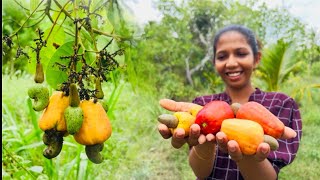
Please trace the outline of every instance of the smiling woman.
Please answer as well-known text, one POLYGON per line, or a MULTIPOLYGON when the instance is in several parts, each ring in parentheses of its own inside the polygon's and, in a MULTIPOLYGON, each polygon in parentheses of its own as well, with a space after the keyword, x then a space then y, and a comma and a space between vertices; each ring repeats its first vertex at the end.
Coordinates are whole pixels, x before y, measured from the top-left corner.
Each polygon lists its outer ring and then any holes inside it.
MULTIPOLYGON (((222 78, 226 85, 226 91, 231 93, 231 92, 240 90, 246 92, 246 96, 255 91, 251 84, 251 76, 253 71, 259 64, 261 55, 258 49, 258 45, 253 33, 250 31, 240 26, 229 26, 222 31, 216 35, 216 38, 214 42, 214 61, 215 67, 217 71, 222 78)), ((234 97, 234 101, 239 103, 243 103, 249 100, 238 95, 234 97)))
MULTIPOLYGON (((173 147, 177 148, 181 147, 186 143, 190 145, 189 163, 195 175, 201 179, 211 178, 216 179, 263 179, 276 179, 281 168, 291 163, 295 157, 299 146, 302 133, 302 124, 299 110, 295 101, 287 95, 277 92, 266 92, 254 87, 251 83, 252 73, 259 63, 261 56, 259 45, 253 32, 249 29, 240 25, 230 25, 222 29, 216 34, 213 47, 215 68, 225 83, 225 91, 221 93, 196 97, 192 102, 205 107, 211 102, 216 101, 224 101, 228 104, 236 103, 245 104, 250 101, 258 103, 269 111, 281 121, 288 130, 284 134, 279 142, 279 149, 275 150, 271 149, 270 145, 264 142, 258 143, 253 153, 248 154, 241 149, 241 141, 232 140, 223 132, 209 132, 203 133, 203 127, 198 124, 194 124, 190 126, 189 137, 185 138, 186 131, 182 129, 178 129, 172 134, 164 124, 160 124, 158 127, 160 134, 165 138, 171 137, 173 147)), ((179 104, 180 109, 175 109, 175 111, 182 111, 191 106, 189 102, 184 105, 182 101, 176 104, 170 103, 174 107, 179 104)), ((160 104, 163 107, 171 111, 166 105, 160 104)), ((263 122, 272 121, 269 119, 263 122)), ((219 120, 215 119, 214 122, 219 120)))

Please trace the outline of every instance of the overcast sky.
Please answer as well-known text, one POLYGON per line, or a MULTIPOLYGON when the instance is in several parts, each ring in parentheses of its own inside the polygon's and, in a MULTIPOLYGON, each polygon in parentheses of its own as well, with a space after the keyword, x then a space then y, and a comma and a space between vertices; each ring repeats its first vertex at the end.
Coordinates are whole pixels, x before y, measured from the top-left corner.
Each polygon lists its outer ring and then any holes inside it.
MULTIPOLYGON (((320 0, 263 0, 271 7, 278 7, 283 5, 288 8, 292 15, 300 19, 311 27, 316 28, 320 31, 320 0)), ((131 1, 127 1, 131 8, 133 9, 138 22, 143 24, 147 22, 149 20, 159 20, 160 16, 158 12, 153 8, 152 3, 155 0, 134 0, 136 4, 135 3, 131 1)))

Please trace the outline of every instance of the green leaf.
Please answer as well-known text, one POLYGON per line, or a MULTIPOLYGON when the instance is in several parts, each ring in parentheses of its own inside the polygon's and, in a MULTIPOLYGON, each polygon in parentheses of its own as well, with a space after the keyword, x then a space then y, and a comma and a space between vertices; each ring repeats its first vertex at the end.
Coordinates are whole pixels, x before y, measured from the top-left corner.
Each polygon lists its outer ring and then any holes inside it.
MULTIPOLYGON (((53 13, 51 17, 52 17, 53 21, 58 21, 55 23, 59 24, 63 24, 63 23, 65 20, 66 16, 65 14, 60 12, 61 11, 57 11, 53 13)), ((66 9, 71 6, 69 5, 71 4, 70 2, 65 8, 66 9)))
POLYGON ((83 38, 83 40, 81 41, 86 42, 88 41, 90 43, 94 42, 92 40, 92 38, 89 32, 84 28, 82 28, 80 33, 82 37, 83 36, 82 40, 83 38))
POLYGON ((30 3, 30 14, 36 9, 40 2, 40 0, 31 0, 30 3))
MULTIPOLYGON (((100 35, 101 36, 97 36, 97 47, 99 51, 103 49, 111 40, 113 38, 109 37, 100 35)), ((116 42, 114 40, 106 49, 107 51, 112 52, 117 51, 115 50, 120 49, 116 46, 116 42)))
POLYGON ((41 166, 33 166, 29 168, 29 170, 37 173, 41 173, 43 171, 43 167, 41 166))
POLYGON ((65 69, 64 71, 60 69, 58 65, 55 63, 58 63, 67 67, 69 63, 70 59, 61 59, 62 56, 71 56, 73 53, 73 48, 74 42, 72 41, 70 42, 68 42, 59 47, 55 53, 53 55, 48 64, 46 71, 46 78, 47 82, 52 88, 57 89, 58 85, 62 83, 67 81, 68 77, 67 72, 65 69))
POLYGON ((14 151, 16 153, 23 150, 33 149, 37 147, 43 146, 43 142, 38 142, 28 145, 22 146, 14 151))
POLYGON ((136 72, 134 68, 134 63, 131 57, 132 57, 131 50, 131 48, 129 47, 125 49, 125 64, 127 65, 126 70, 128 74, 128 79, 131 84, 133 84, 133 87, 137 85, 138 81, 137 83, 137 76, 136 72))
POLYGON ((115 4, 113 4, 112 1, 109 5, 107 15, 109 22, 111 22, 112 25, 115 26, 116 29, 118 26, 119 18, 118 13, 119 13, 117 8, 113 6, 117 5, 115 4))

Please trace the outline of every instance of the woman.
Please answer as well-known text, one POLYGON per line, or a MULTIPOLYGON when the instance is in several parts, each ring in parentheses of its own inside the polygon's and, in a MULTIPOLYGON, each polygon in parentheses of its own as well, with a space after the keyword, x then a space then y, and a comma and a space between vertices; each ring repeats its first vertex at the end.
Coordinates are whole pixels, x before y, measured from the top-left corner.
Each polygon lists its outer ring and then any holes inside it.
MULTIPOLYGON (((190 133, 188 138, 184 138, 185 132, 183 129, 179 129, 172 135, 167 127, 163 124, 159 124, 158 129, 162 137, 166 139, 171 137, 172 147, 179 148, 187 142, 191 147, 189 155, 189 163, 196 176, 200 179, 260 179, 277 179, 278 175, 280 169, 292 162, 296 155, 299 145, 302 133, 302 126, 300 114, 297 104, 293 99, 282 93, 274 92, 264 92, 259 89, 254 87, 251 83, 251 77, 254 70, 258 65, 261 58, 261 54, 258 43, 253 32, 249 29, 243 26, 237 25, 232 25, 224 28, 217 33, 214 42, 214 57, 213 61, 215 68, 225 83, 225 91, 219 94, 198 97, 193 100, 194 104, 204 105, 213 100, 223 100, 230 104, 236 102, 242 104, 249 101, 254 101, 260 103, 280 119, 287 127, 283 137, 278 140, 280 148, 276 151, 270 151, 270 146, 266 143, 262 143, 258 146, 256 154, 251 156, 243 155, 237 142, 233 140, 228 141, 226 135, 219 131, 215 136, 211 134, 206 135, 200 134, 200 126, 194 123, 190 128, 190 133)), ((171 101, 168 106, 167 101, 160 101, 161 106, 168 110, 175 111, 185 111, 190 107, 191 103, 177 102, 171 101)))

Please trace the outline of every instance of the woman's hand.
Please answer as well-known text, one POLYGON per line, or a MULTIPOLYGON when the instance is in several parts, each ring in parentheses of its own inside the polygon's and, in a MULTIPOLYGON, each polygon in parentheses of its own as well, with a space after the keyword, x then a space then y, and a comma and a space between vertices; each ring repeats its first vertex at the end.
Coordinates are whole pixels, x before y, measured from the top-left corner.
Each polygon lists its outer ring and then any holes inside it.
MULTIPOLYGON (((185 134, 186 133, 184 129, 180 128, 176 129, 174 134, 172 134, 168 127, 164 124, 159 123, 161 124, 158 125, 158 130, 161 135, 164 139, 168 139, 171 138, 171 142, 173 147, 178 148, 182 147, 185 143, 189 144, 190 146, 194 146, 199 144, 198 139, 200 136, 200 127, 198 124, 194 124, 190 126, 190 129, 189 136, 186 137, 185 134)), ((167 99, 161 99, 159 102, 160 106, 167 110, 174 112, 188 112, 192 106, 195 106, 196 104, 184 102, 177 102, 173 100, 167 99)))
POLYGON ((264 142, 259 145, 255 154, 250 156, 248 155, 244 155, 241 151, 239 145, 236 141, 232 140, 228 141, 227 136, 222 132, 218 132, 216 135, 216 140, 219 148, 224 152, 229 154, 232 160, 236 161, 234 162, 239 162, 245 158, 252 158, 252 157, 257 161, 262 161, 267 158, 270 152, 270 145, 264 142))
POLYGON ((158 126, 158 130, 161 135, 164 139, 167 139, 171 138, 171 143, 174 148, 178 148, 182 147, 185 143, 189 144, 190 146, 194 146, 198 144, 198 139, 200 135, 200 126, 196 124, 191 125, 190 130, 189 136, 185 137, 185 130, 181 128, 177 128, 174 134, 171 134, 171 132, 167 126, 163 124, 159 124, 158 126))

